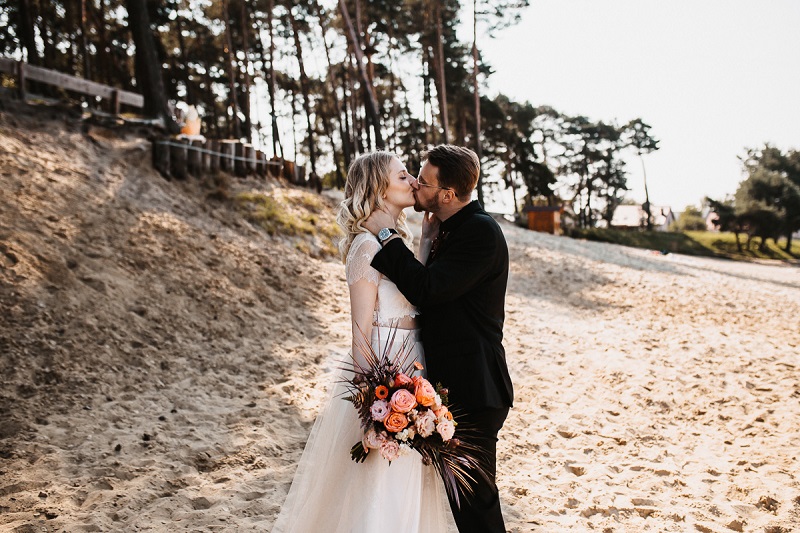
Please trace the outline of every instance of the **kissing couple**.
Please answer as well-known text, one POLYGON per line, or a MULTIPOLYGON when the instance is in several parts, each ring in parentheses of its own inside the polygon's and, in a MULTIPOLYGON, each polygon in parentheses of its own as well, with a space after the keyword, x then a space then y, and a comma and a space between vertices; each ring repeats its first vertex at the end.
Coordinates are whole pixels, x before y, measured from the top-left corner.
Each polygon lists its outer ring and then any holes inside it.
POLYGON ((350 460, 350 448, 363 435, 357 411, 340 397, 347 392, 340 375, 309 436, 288 495, 273 528, 273 533, 376 533, 446 533, 454 520, 459 532, 504 533, 505 529, 495 477, 497 436, 513 403, 513 390, 502 345, 505 297, 509 267, 508 248, 500 226, 472 197, 480 172, 480 161, 472 150, 452 145, 439 145, 424 154, 419 176, 413 177, 396 155, 382 151, 361 155, 350 166, 337 220, 346 234, 340 245, 350 297, 353 339, 352 357, 357 360, 363 350, 361 339, 369 339, 374 353, 383 354, 398 349, 398 345, 411 346, 413 358, 425 369, 429 382, 445 384, 459 426, 469 429, 471 441, 483 451, 486 475, 474 475, 468 496, 456 501, 446 492, 432 465, 425 465, 416 454, 403 455, 390 462, 371 452, 362 465, 350 460), (424 214, 419 249, 415 255, 404 209, 411 207, 424 214), (448 498, 453 518, 447 516, 448 498))

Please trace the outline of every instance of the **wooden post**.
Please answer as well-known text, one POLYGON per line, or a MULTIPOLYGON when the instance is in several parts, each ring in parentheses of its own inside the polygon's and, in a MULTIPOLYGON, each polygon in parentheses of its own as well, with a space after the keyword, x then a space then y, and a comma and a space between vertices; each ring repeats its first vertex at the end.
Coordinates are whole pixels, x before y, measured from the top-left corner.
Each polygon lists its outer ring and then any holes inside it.
POLYGON ((220 157, 220 169, 229 173, 233 173, 234 167, 235 146, 238 141, 234 140, 226 139, 220 141, 220 153, 222 154, 220 157))
POLYGON ((19 95, 21 100, 25 101, 26 97, 26 93, 25 89, 26 81, 25 63, 21 60, 17 62, 17 72, 19 95))
POLYGON ((187 169, 188 151, 187 149, 188 143, 184 140, 171 139, 170 152, 170 163, 171 175, 178 179, 186 179, 188 174, 187 169))
POLYGON ((171 178, 170 169, 170 147, 166 144, 165 144, 168 139, 162 138, 158 138, 153 141, 152 148, 153 166, 164 178, 169 179, 171 178))
POLYGON ((245 155, 246 161, 245 161, 248 174, 255 174, 257 165, 256 156, 256 152, 255 147, 251 144, 244 144, 244 149, 243 151, 245 155))
POLYGON ((206 154, 208 158, 208 165, 207 170, 213 173, 217 173, 220 168, 220 157, 219 153, 220 149, 220 142, 217 140, 209 140, 206 144, 206 148, 210 153, 206 154))
POLYGON ((282 164, 281 160, 276 157, 272 157, 274 158, 267 161, 267 173, 269 177, 274 178, 279 178, 282 173, 282 164))
POLYGON ((257 150, 255 155, 256 159, 256 173, 261 176, 264 176, 266 172, 266 157, 265 153, 260 150, 257 150))
POLYGON ((190 148, 188 150, 188 163, 189 173, 196 178, 202 176, 203 170, 203 152, 202 154, 203 142, 200 140, 192 140, 190 143, 190 148))
POLYGON ((235 170, 234 174, 239 177, 245 177, 247 174, 247 164, 245 160, 246 152, 245 143, 237 142, 235 146, 235 154, 236 158, 235 163, 235 170))
POLYGON ((114 89, 112 92, 110 102, 111 108, 111 112, 115 115, 120 115, 120 95, 118 90, 114 89))

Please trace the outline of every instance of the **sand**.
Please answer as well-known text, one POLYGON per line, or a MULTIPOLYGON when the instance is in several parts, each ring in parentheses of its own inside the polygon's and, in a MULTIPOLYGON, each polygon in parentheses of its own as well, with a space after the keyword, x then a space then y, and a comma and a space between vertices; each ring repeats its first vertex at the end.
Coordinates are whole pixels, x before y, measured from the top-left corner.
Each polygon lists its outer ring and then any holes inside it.
MULTIPOLYGON (((294 469, 336 363, 348 346, 348 308, 343 267, 317 237, 271 236, 245 218, 230 199, 239 191, 262 190, 283 199, 311 194, 262 179, 166 182, 150 169, 147 143, 140 135, 77 124, 59 112, 15 109, 6 101, 0 108, 0 451, 0 531, 269 531, 291 482, 294 469)), ((701 532, 755 531, 773 533, 793 531, 800 520, 800 358, 800 268, 669 255, 536 233, 503 223, 511 254, 505 343, 517 400, 500 438, 498 480, 508 531, 701 532)), ((331 222, 336 199, 327 199, 321 220, 331 222)))

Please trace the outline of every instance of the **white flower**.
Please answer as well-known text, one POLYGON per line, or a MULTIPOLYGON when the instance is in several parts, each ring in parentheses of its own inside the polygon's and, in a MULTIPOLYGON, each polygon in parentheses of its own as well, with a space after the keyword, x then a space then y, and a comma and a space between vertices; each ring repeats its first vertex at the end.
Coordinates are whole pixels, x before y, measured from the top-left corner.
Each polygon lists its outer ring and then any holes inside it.
POLYGON ((434 403, 432 407, 435 410, 439 409, 442 405, 442 401, 441 396, 437 393, 434 398, 434 403))
POLYGON ((420 436, 426 438, 433 434, 435 430, 436 426, 435 427, 436 418, 433 412, 429 410, 427 410, 418 415, 415 421, 415 427, 420 436))
POLYGON ((370 410, 371 412, 372 419, 379 422, 383 422, 389 413, 389 405, 387 401, 383 400, 376 400, 372 405, 370 410))
POLYGON ((380 453, 383 458, 390 461, 396 460, 400 455, 400 444, 394 439, 386 439, 380 446, 380 453))
POLYGON ((376 432, 374 428, 370 428, 365 434, 362 440, 362 444, 365 449, 379 449, 386 438, 385 434, 376 432))
POLYGON ((455 431, 455 426, 453 422, 447 419, 443 419, 438 423, 436 427, 436 431, 441 435, 442 439, 446 442, 450 440, 453 436, 455 431))

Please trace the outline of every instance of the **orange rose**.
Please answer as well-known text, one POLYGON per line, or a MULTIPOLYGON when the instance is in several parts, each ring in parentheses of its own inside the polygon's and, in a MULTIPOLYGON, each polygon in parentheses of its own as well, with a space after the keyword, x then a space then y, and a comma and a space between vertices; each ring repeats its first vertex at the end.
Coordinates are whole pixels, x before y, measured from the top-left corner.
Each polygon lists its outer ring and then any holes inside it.
POLYGON ((425 379, 421 379, 415 383, 415 396, 418 403, 424 406, 429 407, 435 403, 436 392, 433 386, 425 379))
POLYGON ((397 374, 394 379, 395 381, 395 386, 400 387, 404 387, 413 383, 412 379, 402 372, 397 374))
POLYGON ((408 425, 408 421, 407 417, 403 414, 395 411, 391 411, 388 416, 384 420, 384 425, 389 432, 396 433, 403 430, 408 425))
POLYGON ((379 385, 375 390, 375 396, 379 399, 384 399, 388 397, 389 389, 385 386, 383 385, 379 385))
POLYGON ((447 407, 443 405, 439 406, 441 407, 435 408, 435 407, 432 409, 437 418, 437 419, 446 415, 450 413, 447 407))
POLYGON ((415 396, 405 389, 400 389, 395 391, 390 401, 390 406, 392 410, 401 413, 407 413, 417 406, 417 402, 415 396))

